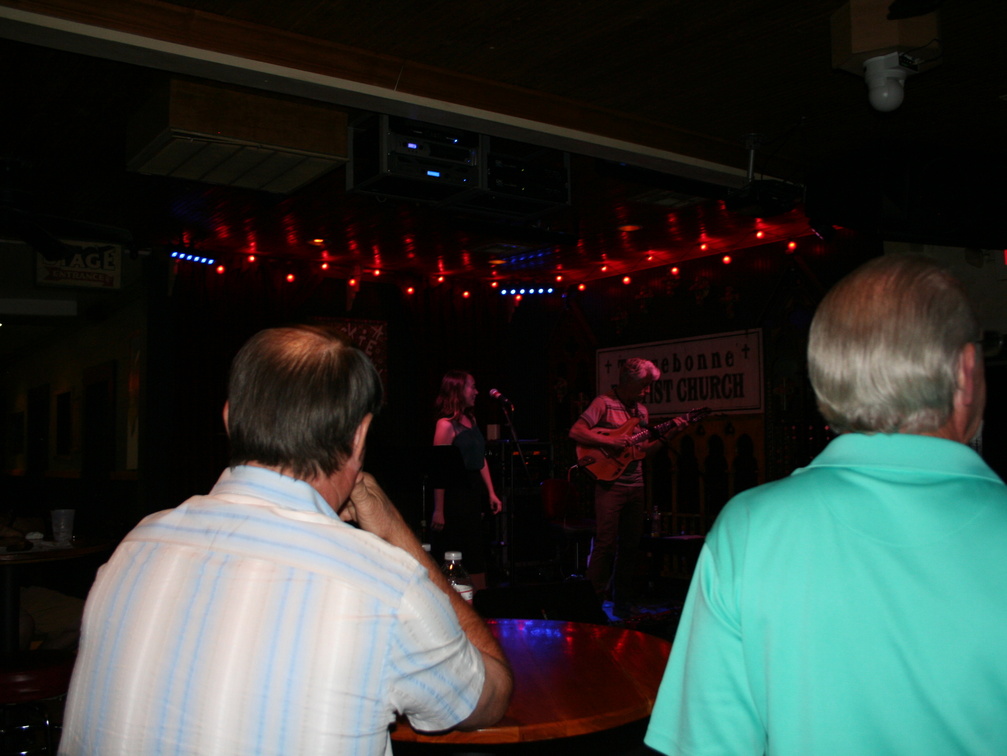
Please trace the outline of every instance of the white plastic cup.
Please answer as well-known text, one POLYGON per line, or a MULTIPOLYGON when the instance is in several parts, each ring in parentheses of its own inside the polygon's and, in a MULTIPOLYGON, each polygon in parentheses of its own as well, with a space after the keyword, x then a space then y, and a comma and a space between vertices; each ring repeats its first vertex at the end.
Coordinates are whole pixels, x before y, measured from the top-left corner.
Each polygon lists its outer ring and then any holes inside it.
POLYGON ((68 544, 72 539, 75 509, 58 509, 51 511, 53 538, 55 542, 61 544, 68 544))

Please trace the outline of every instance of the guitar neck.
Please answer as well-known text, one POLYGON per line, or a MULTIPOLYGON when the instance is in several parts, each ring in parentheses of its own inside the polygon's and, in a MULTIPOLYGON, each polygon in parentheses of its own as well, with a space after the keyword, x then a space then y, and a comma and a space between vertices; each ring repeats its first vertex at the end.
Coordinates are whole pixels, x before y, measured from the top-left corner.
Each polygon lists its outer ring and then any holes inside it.
POLYGON ((663 435, 667 431, 677 424, 675 419, 673 419, 659 424, 655 426, 649 427, 631 436, 629 440, 630 445, 636 445, 645 440, 651 437, 656 438, 663 435))
POLYGON ((634 446, 649 438, 657 438, 663 436, 666 432, 674 427, 684 428, 697 421, 709 413, 709 409, 705 409, 692 411, 680 416, 651 427, 644 429, 633 435, 629 438, 630 445, 634 446))

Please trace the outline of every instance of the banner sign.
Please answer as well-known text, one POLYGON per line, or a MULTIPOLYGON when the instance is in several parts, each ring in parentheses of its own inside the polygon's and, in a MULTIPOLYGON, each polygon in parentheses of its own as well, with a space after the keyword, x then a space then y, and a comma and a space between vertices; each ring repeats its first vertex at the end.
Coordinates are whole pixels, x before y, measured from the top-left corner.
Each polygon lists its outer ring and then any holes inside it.
POLYGON ((661 342, 656 342, 598 350, 596 366, 599 393, 607 392, 618 380, 621 365, 629 358, 638 357, 650 360, 662 372, 643 401, 653 416, 677 415, 699 407, 708 407, 715 412, 758 413, 763 412, 763 376, 761 330, 751 330, 661 342))
POLYGON ((36 281, 39 285, 50 286, 119 289, 121 284, 122 249, 120 245, 67 241, 63 242, 70 251, 64 259, 53 261, 46 260, 41 254, 36 253, 36 281))

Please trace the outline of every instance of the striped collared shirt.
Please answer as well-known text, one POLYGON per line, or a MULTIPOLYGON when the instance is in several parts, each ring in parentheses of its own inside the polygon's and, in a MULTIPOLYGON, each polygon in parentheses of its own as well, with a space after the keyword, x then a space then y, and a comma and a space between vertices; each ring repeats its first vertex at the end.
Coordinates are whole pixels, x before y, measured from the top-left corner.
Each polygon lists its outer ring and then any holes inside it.
MULTIPOLYGON (((641 403, 636 403, 630 410, 615 394, 613 390, 594 399, 580 417, 590 428, 618 429, 635 417, 639 419, 638 428, 644 428, 648 426, 649 414, 647 407, 641 403)), ((622 485, 643 486, 643 468, 640 460, 633 460, 626 467, 622 474, 615 482, 622 485)))
POLYGON ((85 607, 80 650, 68 697, 60 754, 234 754, 276 754, 375 755, 391 753, 387 729, 397 712, 406 713, 417 729, 436 730, 450 728, 474 710, 485 676, 481 658, 464 636, 448 600, 411 556, 374 536, 340 521, 310 485, 261 468, 243 466, 226 471, 210 493, 144 519, 125 539, 96 578, 85 607))

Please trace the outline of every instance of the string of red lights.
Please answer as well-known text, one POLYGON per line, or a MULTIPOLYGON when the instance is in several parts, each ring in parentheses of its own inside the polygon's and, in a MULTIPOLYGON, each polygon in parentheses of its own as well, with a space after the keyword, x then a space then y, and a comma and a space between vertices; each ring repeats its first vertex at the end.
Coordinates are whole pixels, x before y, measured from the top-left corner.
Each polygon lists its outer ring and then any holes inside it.
POLYGON ((519 302, 526 296, 564 295, 574 291, 585 292, 591 283, 605 279, 618 279, 625 286, 632 285, 635 274, 667 265, 667 274, 673 278, 679 278, 690 261, 719 254, 721 264, 730 265, 737 255, 755 246, 763 249, 769 244, 782 242, 784 254, 794 254, 799 248, 799 239, 767 240, 766 232, 760 229, 753 234, 760 244, 729 251, 711 252, 717 245, 707 241, 696 244, 691 257, 678 250, 673 253, 652 250, 636 261, 624 259, 602 259, 590 276, 569 274, 561 269, 536 281, 521 278, 511 278, 494 266, 489 279, 460 274, 439 273, 435 275, 425 275, 410 271, 385 270, 377 267, 363 267, 358 263, 347 265, 325 257, 296 261, 284 256, 253 253, 232 256, 228 259, 220 259, 189 249, 173 250, 170 254, 177 264, 203 265, 219 276, 257 266, 273 267, 286 283, 295 284, 306 276, 320 276, 345 280, 348 292, 356 292, 365 281, 383 278, 397 284, 405 296, 415 295, 421 288, 437 286, 450 282, 460 298, 469 299, 475 292, 490 290, 519 302), (675 256, 679 261, 668 263, 675 256))

